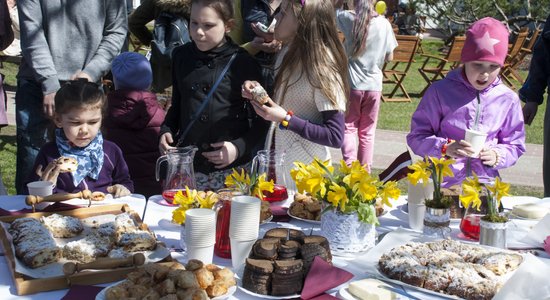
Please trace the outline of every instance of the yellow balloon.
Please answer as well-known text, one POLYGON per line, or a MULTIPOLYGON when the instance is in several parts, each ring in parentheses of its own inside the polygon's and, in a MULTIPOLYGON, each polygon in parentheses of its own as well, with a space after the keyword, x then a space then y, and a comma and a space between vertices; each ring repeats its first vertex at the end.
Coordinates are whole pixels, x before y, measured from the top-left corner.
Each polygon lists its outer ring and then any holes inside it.
POLYGON ((385 2, 383 1, 378 1, 375 6, 375 8, 376 12, 380 15, 384 15, 386 11, 387 6, 385 2))

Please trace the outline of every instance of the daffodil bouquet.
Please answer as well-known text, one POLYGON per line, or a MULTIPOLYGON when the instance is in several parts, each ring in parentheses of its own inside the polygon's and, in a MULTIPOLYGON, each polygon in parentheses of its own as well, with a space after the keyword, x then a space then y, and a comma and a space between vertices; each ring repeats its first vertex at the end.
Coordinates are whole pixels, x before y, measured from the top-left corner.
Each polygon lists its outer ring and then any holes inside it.
POLYGON ((384 184, 367 172, 365 167, 361 165, 359 161, 355 161, 349 166, 342 160, 336 169, 331 165, 329 161, 322 161, 316 158, 308 165, 301 162, 294 162, 295 168, 291 170, 291 177, 295 181, 298 191, 302 193, 306 192, 322 200, 328 205, 325 210, 332 209, 347 213, 357 212, 359 221, 370 224, 379 225, 375 208, 376 200, 380 198, 382 203, 391 207, 390 198, 396 199, 400 196, 400 192, 395 181, 389 181, 384 184))
POLYGON ((272 193, 274 190, 274 184, 273 180, 267 181, 267 175, 263 173, 257 176, 256 175, 250 176, 242 168, 240 172, 235 169, 234 168, 232 173, 226 177, 225 181, 225 185, 229 188, 234 188, 238 190, 242 193, 246 195, 250 195, 255 196, 263 200, 264 196, 263 192, 268 192, 272 193))
POLYGON ((197 191, 193 189, 190 189, 186 186, 185 192, 179 191, 174 195, 174 199, 173 203, 179 205, 172 213, 172 222, 179 224, 184 224, 186 218, 185 214, 188 209, 197 208, 204 208, 211 209, 218 200, 218 195, 211 191, 206 192, 202 191, 197 191))
POLYGON ((468 177, 462 184, 462 192, 459 198, 463 206, 467 208, 471 205, 474 208, 479 211, 482 203, 480 196, 482 194, 486 195, 487 201, 487 214, 481 219, 485 221, 501 223, 508 221, 506 216, 499 214, 498 210, 502 197, 509 196, 509 191, 510 185, 501 181, 500 177, 496 177, 494 183, 491 184, 487 183, 480 183, 476 173, 472 177, 468 177))
POLYGON ((425 202, 425 206, 433 208, 448 208, 452 205, 452 200, 450 197, 444 196, 441 190, 441 187, 444 177, 453 177, 454 175, 450 167, 455 161, 452 159, 442 158, 426 157, 425 159, 416 162, 408 167, 410 169, 414 171, 407 175, 409 180, 413 185, 417 185, 421 181, 425 187, 429 182, 430 177, 431 178, 434 186, 433 199, 427 200, 425 202))

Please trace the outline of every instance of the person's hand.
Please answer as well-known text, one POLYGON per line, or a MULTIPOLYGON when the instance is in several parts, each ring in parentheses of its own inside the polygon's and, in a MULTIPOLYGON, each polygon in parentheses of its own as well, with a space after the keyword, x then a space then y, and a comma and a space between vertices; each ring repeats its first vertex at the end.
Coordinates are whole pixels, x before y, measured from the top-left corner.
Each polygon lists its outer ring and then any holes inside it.
POLYGON ((256 81, 252 81, 248 80, 242 84, 241 94, 243 98, 249 99, 253 99, 252 93, 251 92, 256 86, 260 85, 260 83, 256 81))
POLYGON ((42 165, 38 166, 35 172, 39 176, 41 181, 47 181, 51 182, 55 184, 61 171, 60 165, 58 164, 57 164, 56 160, 54 160, 48 164, 44 169, 42 165))
POLYGON ((270 121, 276 122, 280 122, 287 116, 287 111, 277 104, 270 99, 264 106, 257 101, 250 101, 256 113, 264 119, 270 121))
POLYGON ((492 149, 489 149, 485 148, 480 151, 480 158, 483 164, 487 166, 492 167, 496 165, 498 161, 498 155, 496 151, 492 149))
POLYGON ((256 36, 261 38, 267 43, 268 43, 274 40, 274 37, 273 28, 270 28, 268 32, 265 32, 260 29, 256 24, 257 23, 251 23, 251 27, 256 36))
POLYGON ((172 134, 169 132, 167 132, 162 135, 161 136, 159 140, 159 151, 161 155, 165 154, 169 149, 173 149, 176 148, 171 146, 171 145, 174 141, 173 140, 172 134))
POLYGON ((238 154, 238 150, 234 144, 227 141, 212 143, 210 146, 217 149, 213 151, 203 152, 202 154, 210 163, 214 164, 216 169, 221 169, 226 167, 232 163, 237 159, 238 154))
POLYGON ((45 95, 44 94, 43 103, 43 111, 46 117, 51 118, 54 116, 55 108, 55 98, 56 92, 55 92, 45 95))
POLYGON ((90 82, 93 82, 93 80, 90 75, 82 71, 80 71, 72 75, 70 79, 73 80, 75 80, 81 78, 86 79, 90 82))
POLYGON ((459 140, 461 141, 456 141, 452 142, 447 146, 446 155, 452 158, 461 157, 468 157, 472 154, 474 153, 474 149, 473 149, 471 144, 463 140, 459 140))
POLYGON ((114 198, 118 198, 130 195, 131 193, 126 187, 120 184, 115 184, 115 185, 107 187, 107 191, 111 194, 112 194, 114 198))
POLYGON ((279 41, 275 40, 269 41, 271 42, 266 42, 263 38, 259 37, 255 37, 251 42, 252 47, 256 49, 257 50, 262 51, 268 53, 276 53, 280 50, 282 45, 279 41))
POLYGON ((531 125, 531 124, 535 117, 537 113, 538 108, 538 104, 535 102, 526 102, 522 109, 524 118, 524 123, 527 125, 531 125))

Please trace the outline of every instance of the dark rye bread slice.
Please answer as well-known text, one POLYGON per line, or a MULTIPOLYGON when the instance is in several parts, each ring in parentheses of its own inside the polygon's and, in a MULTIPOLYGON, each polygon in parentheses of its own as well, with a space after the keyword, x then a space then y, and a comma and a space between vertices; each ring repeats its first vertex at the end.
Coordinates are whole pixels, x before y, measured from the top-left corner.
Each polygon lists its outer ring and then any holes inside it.
POLYGON ((287 240, 288 238, 286 237, 291 237, 288 239, 297 241, 302 244, 304 239, 305 235, 302 231, 294 229, 282 228, 273 228, 265 233, 264 238, 277 238, 283 241, 287 240))
POLYGON ((255 293, 265 295, 269 295, 271 292, 271 274, 260 274, 249 268, 245 267, 243 275, 243 280, 242 282, 243 288, 255 293))
POLYGON ((246 260, 245 269, 247 268, 255 272, 262 274, 270 274, 272 273, 274 269, 273 262, 269 260, 254 259, 248 258, 246 260))
POLYGON ((272 288, 271 294, 275 296, 280 296, 296 294, 300 293, 303 287, 303 274, 300 269, 300 271, 292 274, 286 275, 275 273, 273 275, 272 283, 271 290, 272 288))
POLYGON ((286 241, 279 246, 278 250, 279 254, 286 253, 292 253, 296 254, 296 253, 299 249, 301 246, 302 245, 298 242, 293 240, 288 240, 290 241, 286 241))
POLYGON ((286 275, 295 273, 300 272, 300 274, 303 267, 303 263, 302 260, 298 259, 299 260, 278 260, 274 262, 274 273, 286 275))
POLYGON ((280 241, 277 239, 270 238, 268 239, 263 239, 256 241, 253 247, 252 253, 253 258, 258 259, 264 259, 273 260, 277 259, 278 247, 280 241))

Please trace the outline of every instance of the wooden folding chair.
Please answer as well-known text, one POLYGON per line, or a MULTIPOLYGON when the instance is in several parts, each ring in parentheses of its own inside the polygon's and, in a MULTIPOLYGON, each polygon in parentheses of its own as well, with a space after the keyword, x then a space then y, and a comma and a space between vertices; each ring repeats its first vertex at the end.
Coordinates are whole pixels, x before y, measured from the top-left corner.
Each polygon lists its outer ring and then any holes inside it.
POLYGON ((386 97, 383 93, 382 98, 383 102, 411 102, 411 99, 403 84, 403 82, 407 75, 411 65, 419 43, 419 38, 416 36, 396 35, 396 38, 398 45, 393 53, 393 61, 384 64, 383 71, 384 79, 383 84, 393 85, 393 89, 386 97), (399 89, 404 96, 400 98, 394 98, 395 94, 399 89))
POLYGON ((425 54, 420 55, 427 58, 422 65, 418 70, 423 78, 427 83, 426 87, 422 90, 420 94, 423 95, 427 89, 433 82, 444 78, 449 71, 455 68, 460 65, 461 54, 463 46, 464 46, 465 38, 464 36, 455 36, 448 51, 444 57, 425 54), (432 60, 437 60, 437 65, 429 64, 432 60))
POLYGON ((501 71, 501 73, 503 80, 510 82, 511 78, 512 78, 523 84, 525 80, 523 78, 519 73, 517 69, 521 64, 524 60, 527 55, 532 53, 535 43, 543 29, 536 28, 530 38, 526 41, 523 42, 525 43, 524 47, 521 47, 519 51, 514 58, 511 58, 509 63, 504 65, 501 71))
POLYGON ((130 34, 128 38, 129 43, 132 47, 134 52, 146 51, 144 52, 146 52, 150 50, 148 47, 143 44, 132 34, 130 34))

